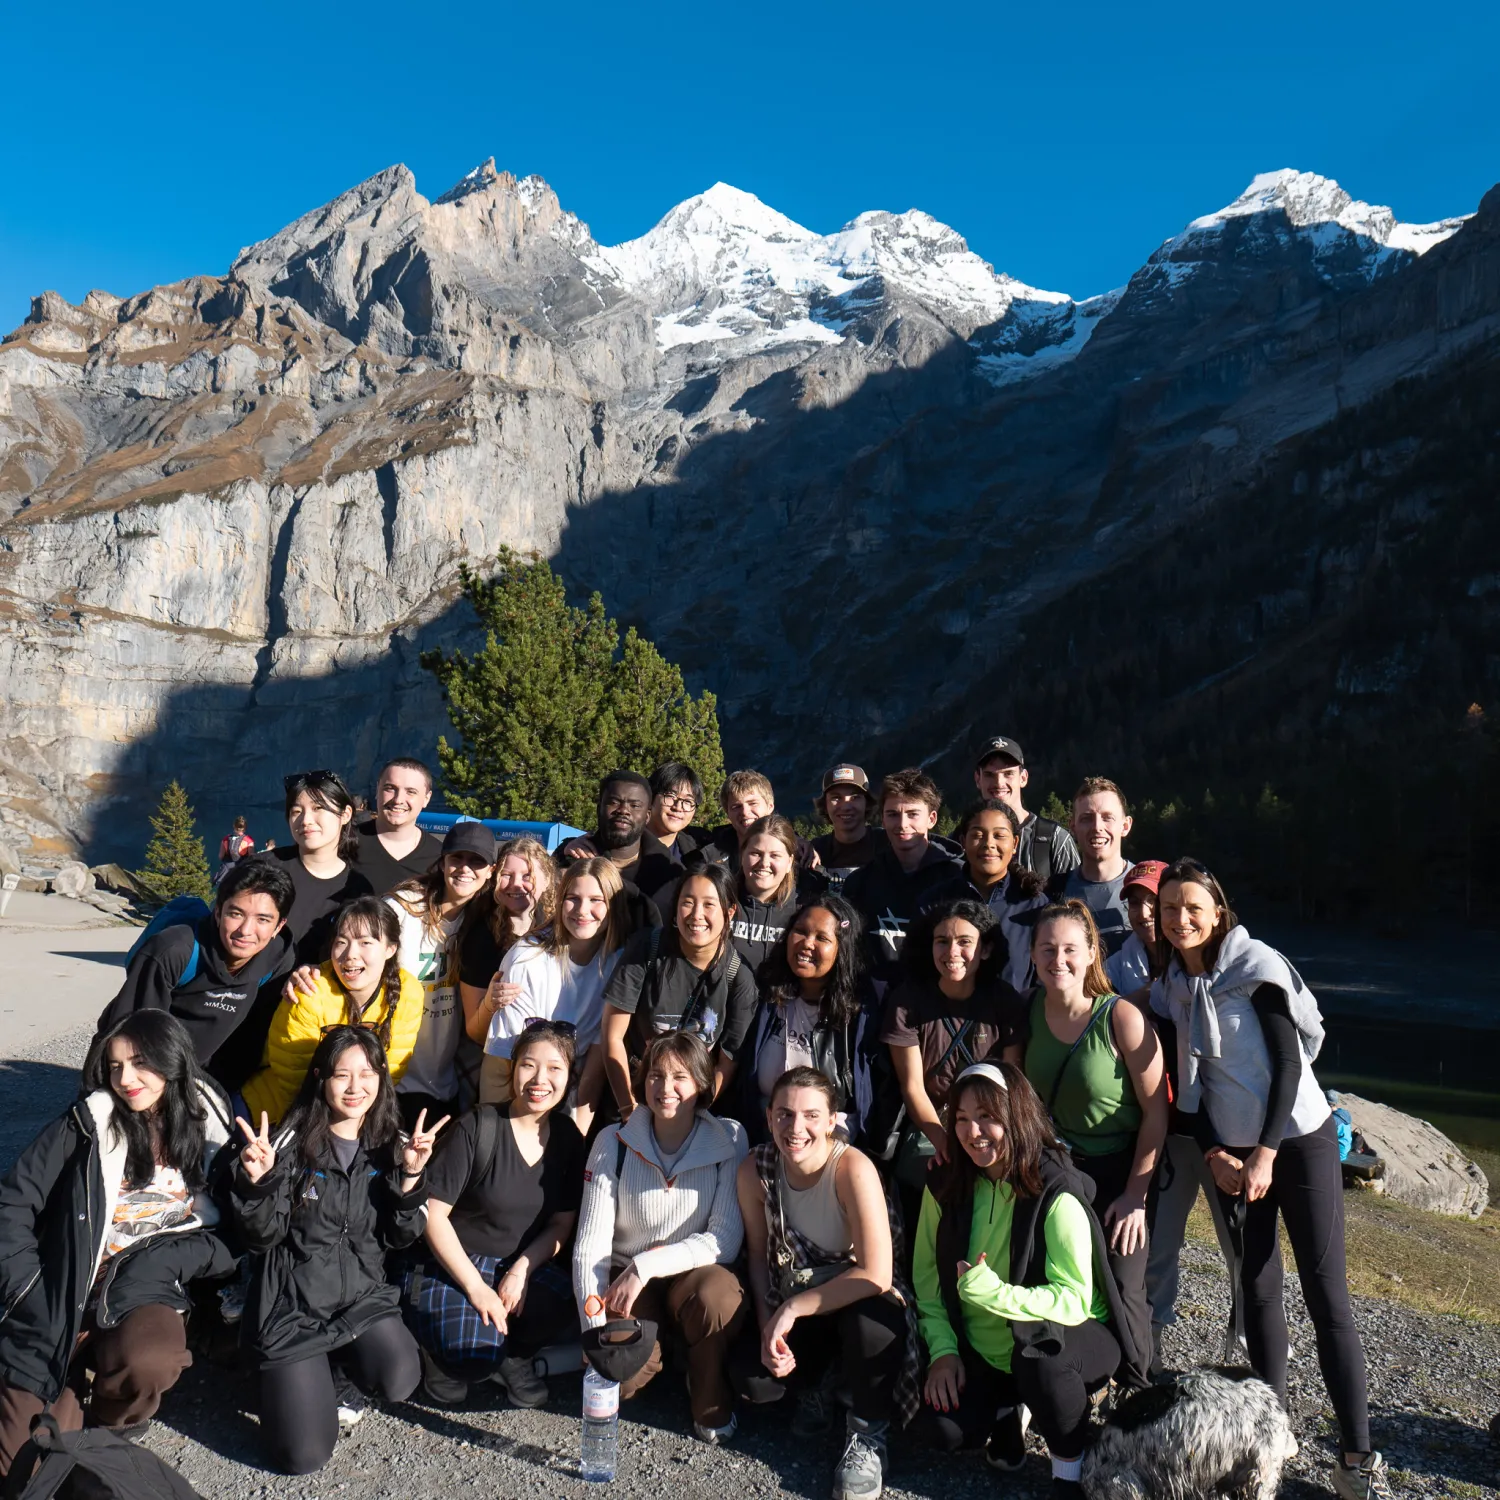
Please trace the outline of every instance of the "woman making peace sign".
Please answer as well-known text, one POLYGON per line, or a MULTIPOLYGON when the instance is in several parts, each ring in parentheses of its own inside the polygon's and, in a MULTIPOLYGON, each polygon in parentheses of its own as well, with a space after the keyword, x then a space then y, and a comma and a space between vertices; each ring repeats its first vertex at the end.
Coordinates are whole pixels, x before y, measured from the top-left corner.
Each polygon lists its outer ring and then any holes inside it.
POLYGON ((384 1278, 384 1254, 411 1244, 421 1235, 426 1165, 446 1117, 428 1128, 423 1111, 410 1138, 400 1135, 397 1106, 383 1047, 369 1028, 341 1025, 331 1028, 318 1045, 299 1095, 274 1143, 264 1112, 257 1131, 242 1119, 237 1122, 247 1141, 233 1177, 232 1202, 242 1234, 256 1258, 256 1273, 245 1321, 261 1364, 261 1422, 279 1466, 290 1473, 312 1473, 328 1462, 339 1434, 339 1408, 329 1356, 342 1348, 360 1386, 390 1401, 406 1400, 420 1380, 419 1349, 399 1317, 397 1289, 384 1278))

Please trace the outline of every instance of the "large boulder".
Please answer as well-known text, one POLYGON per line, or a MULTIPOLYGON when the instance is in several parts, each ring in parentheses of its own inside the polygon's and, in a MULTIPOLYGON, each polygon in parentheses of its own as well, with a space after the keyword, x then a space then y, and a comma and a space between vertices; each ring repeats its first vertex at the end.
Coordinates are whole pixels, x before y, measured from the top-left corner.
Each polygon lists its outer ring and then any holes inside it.
POLYGON ((1485 1172, 1458 1146, 1432 1124, 1352 1093, 1343 1093, 1338 1101, 1350 1114, 1352 1124, 1384 1162, 1384 1174, 1372 1186, 1394 1200, 1415 1207, 1452 1216, 1479 1218, 1489 1203, 1489 1188, 1485 1172))
POLYGON ((52 888, 55 893, 77 899, 82 899, 85 893, 94 889, 94 878, 88 866, 78 861, 68 861, 59 868, 52 881, 52 888))

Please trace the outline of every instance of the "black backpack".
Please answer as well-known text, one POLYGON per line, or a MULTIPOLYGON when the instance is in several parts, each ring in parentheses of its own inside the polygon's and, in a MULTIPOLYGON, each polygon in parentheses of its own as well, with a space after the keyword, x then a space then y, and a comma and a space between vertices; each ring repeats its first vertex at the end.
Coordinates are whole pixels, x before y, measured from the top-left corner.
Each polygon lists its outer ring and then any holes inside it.
POLYGON ((204 1500, 181 1476, 156 1456, 102 1427, 61 1433, 53 1415, 44 1413, 34 1421, 30 1438, 15 1457, 4 1492, 5 1500, 204 1500))

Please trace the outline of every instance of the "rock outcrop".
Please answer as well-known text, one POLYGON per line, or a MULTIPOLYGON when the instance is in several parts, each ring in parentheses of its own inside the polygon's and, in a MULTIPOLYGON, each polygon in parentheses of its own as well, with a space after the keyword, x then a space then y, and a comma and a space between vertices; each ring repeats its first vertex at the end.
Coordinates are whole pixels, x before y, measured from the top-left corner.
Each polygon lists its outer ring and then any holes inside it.
POLYGON ((1338 1103, 1349 1112, 1353 1128, 1363 1134, 1370 1149, 1384 1160, 1384 1173, 1371 1184, 1374 1190, 1408 1206, 1456 1217, 1480 1218, 1489 1204, 1489 1184, 1484 1171, 1444 1134, 1430 1123, 1351 1093, 1341 1093, 1338 1103))
POLYGON ((754 758, 780 781, 810 786, 826 756, 856 750, 872 764, 967 741, 975 726, 974 686, 1011 660, 1047 603, 1144 555, 1265 475, 1271 457, 1348 409, 1494 336, 1500 298, 1488 221, 1410 227, 1307 174, 1275 173, 1163 246, 1123 290, 1080 302, 997 275, 950 229, 922 214, 867 214, 823 237, 722 185, 681 206, 639 242, 602 248, 539 178, 518 181, 487 163, 435 201, 423 198, 406 168, 392 167, 239 255, 226 275, 197 277, 124 299, 96 291, 75 307, 48 292, 0 349, 0 665, 8 697, 0 737, 0 839, 44 857, 138 855, 145 811, 172 774, 188 785, 203 820, 274 807, 281 773, 296 763, 342 766, 357 778, 386 751, 429 753, 444 721, 419 651, 471 628, 454 603, 459 565, 508 545, 547 553, 574 588, 602 590, 611 608, 719 694, 729 758, 754 758))

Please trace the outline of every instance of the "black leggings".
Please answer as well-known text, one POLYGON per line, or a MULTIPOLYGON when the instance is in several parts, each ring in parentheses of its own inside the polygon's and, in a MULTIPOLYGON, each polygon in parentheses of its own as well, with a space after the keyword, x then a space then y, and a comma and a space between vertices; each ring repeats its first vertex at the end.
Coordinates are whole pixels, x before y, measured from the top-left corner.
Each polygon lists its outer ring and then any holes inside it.
MULTIPOLYGON (((301 1474, 319 1471, 332 1455, 339 1433, 336 1393, 328 1354, 320 1353, 301 1360, 262 1367, 260 1374, 261 1423, 277 1467, 286 1473, 301 1474)), ((352 1369, 353 1378, 364 1391, 388 1401, 403 1401, 414 1391, 422 1375, 417 1345, 398 1315, 393 1314, 373 1323, 351 1343, 337 1352, 352 1369)))
MULTIPOLYGON (((1149 1245, 1144 1245, 1128 1255, 1119 1254, 1112 1247, 1108 1251, 1108 1263, 1119 1289, 1122 1314, 1129 1326, 1133 1342, 1143 1360, 1149 1361, 1152 1348, 1150 1304, 1146 1292, 1146 1274, 1149 1257, 1149 1245)), ((1075 1166, 1095 1184, 1094 1211, 1102 1224, 1107 1246, 1113 1227, 1103 1224, 1104 1213, 1125 1189, 1134 1166, 1135 1149, 1133 1145, 1129 1150, 1102 1156, 1087 1157, 1075 1152, 1072 1157, 1075 1166)), ((1149 1384, 1150 1374, 1146 1364, 1121 1367, 1121 1378, 1128 1385, 1139 1387, 1149 1384)))
POLYGON ((1024 1403, 1031 1412, 1032 1422, 1055 1456, 1069 1460, 1082 1454, 1089 1425, 1090 1393, 1114 1375, 1120 1360, 1120 1346, 1108 1328, 1092 1319, 1081 1325, 1064 1329, 1064 1348, 1038 1359, 1013 1351, 1013 1373, 997 1369, 971 1350, 963 1356, 965 1383, 957 1410, 943 1414, 925 1406, 919 1419, 925 1439, 950 1452, 984 1443, 991 1430, 998 1410, 1024 1403))
POLYGON ((760 1357, 760 1333, 749 1319, 745 1335, 737 1344, 730 1359, 730 1381, 740 1396, 752 1404, 778 1400, 786 1389, 816 1385, 837 1355, 841 1357, 840 1372, 849 1389, 854 1416, 866 1421, 887 1423, 893 1415, 893 1390, 904 1359, 907 1329, 905 1308, 889 1294, 860 1300, 828 1314, 802 1318, 796 1322, 786 1340, 796 1359, 796 1367, 785 1382, 769 1374, 760 1357))
MULTIPOLYGON (((1284 1138, 1275 1158, 1271 1189, 1261 1200, 1244 1205, 1219 1193, 1227 1215, 1244 1209, 1244 1252, 1241 1272, 1247 1341, 1252 1368, 1286 1403, 1289 1338, 1283 1295, 1283 1266, 1277 1227, 1278 1215, 1285 1223, 1308 1311, 1313 1323, 1322 1376, 1340 1426, 1344 1452, 1370 1452, 1365 1357, 1352 1315, 1346 1273, 1342 1176, 1336 1128, 1331 1118, 1307 1135, 1284 1138)), ((1252 1148, 1229 1148, 1243 1161, 1252 1148)))

